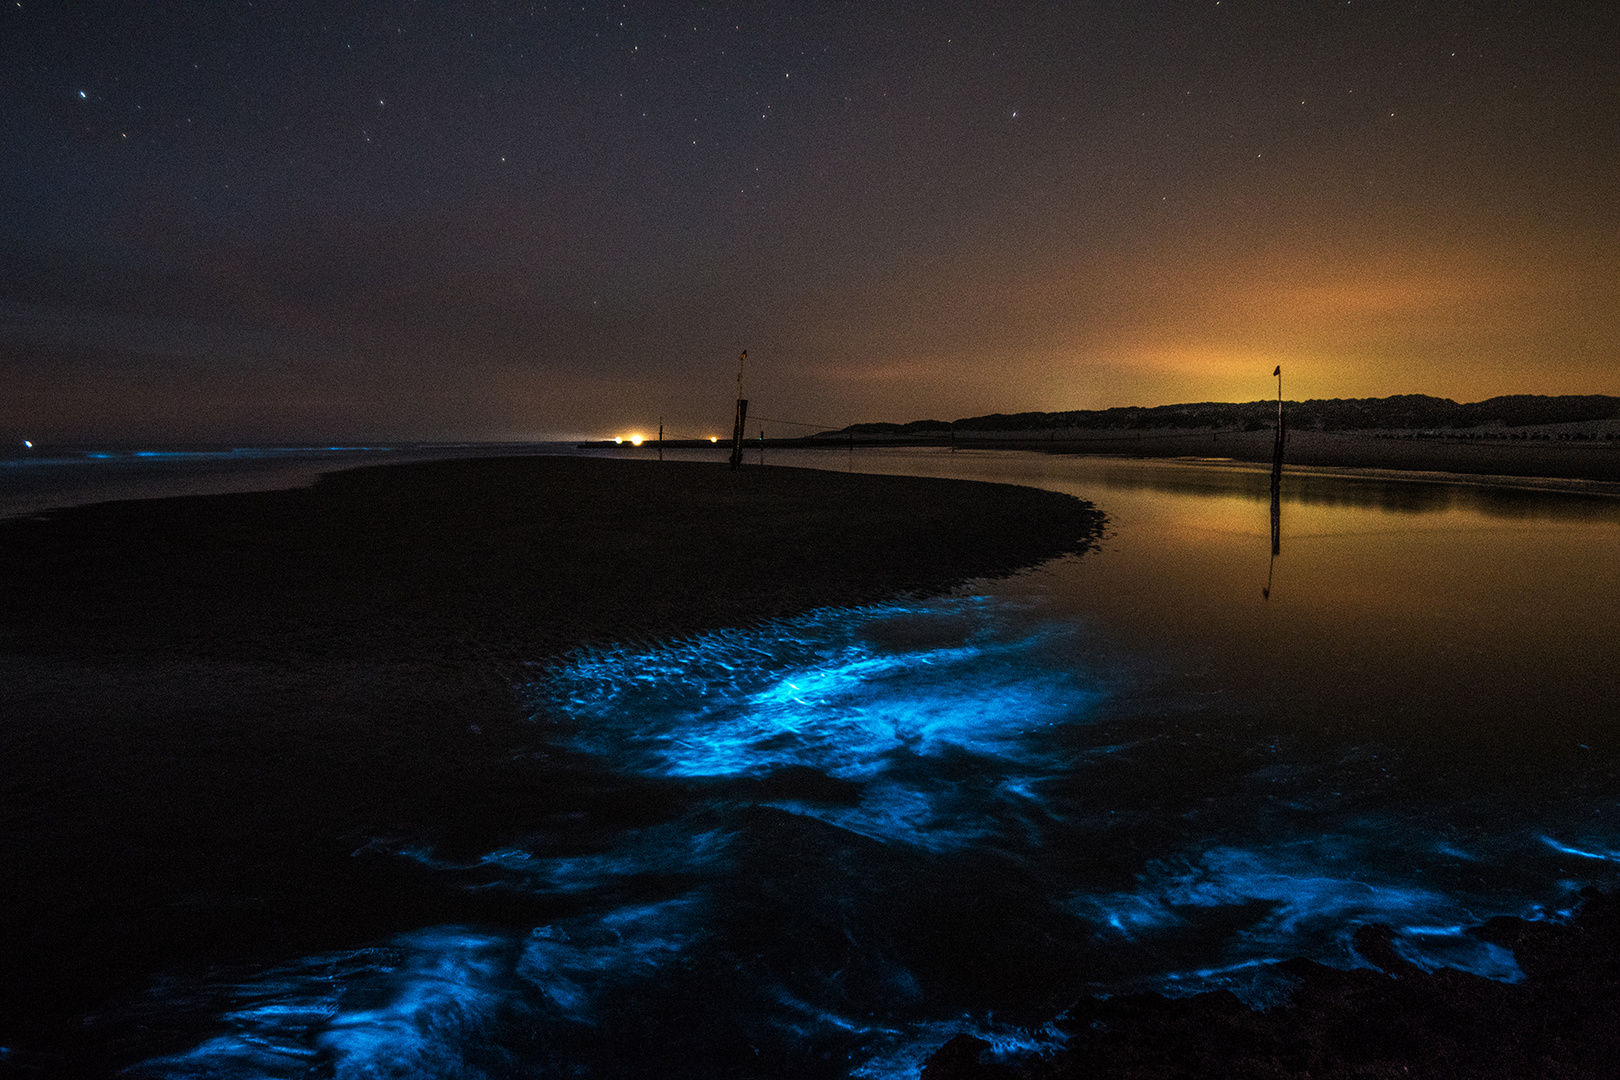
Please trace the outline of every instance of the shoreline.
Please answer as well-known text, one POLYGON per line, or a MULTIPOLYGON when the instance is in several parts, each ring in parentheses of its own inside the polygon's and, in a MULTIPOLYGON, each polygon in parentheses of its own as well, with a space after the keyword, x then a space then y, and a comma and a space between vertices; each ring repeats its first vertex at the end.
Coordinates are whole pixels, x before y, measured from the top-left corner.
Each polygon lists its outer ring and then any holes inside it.
MULTIPOLYGON (((1418 436, 1417 432, 1362 433, 1289 431, 1284 475, 1315 475, 1403 482, 1451 484, 1620 497, 1620 442, 1560 442, 1553 438, 1506 441, 1418 436)), ((325 457, 295 462, 272 462, 239 472, 205 464, 184 472, 143 475, 137 482, 93 476, 104 464, 88 459, 72 467, 83 472, 58 488, 27 483, 0 489, 0 522, 40 516, 71 508, 162 498, 288 490, 319 484, 323 477, 359 469, 492 457, 562 457, 594 460, 657 461, 658 444, 651 440, 636 447, 605 442, 576 444, 554 443, 433 446, 403 445, 347 465, 325 457), (581 451, 614 450, 612 458, 581 451)), ((1089 438, 1031 438, 1024 431, 951 440, 925 437, 862 438, 853 443, 858 450, 958 449, 969 452, 1017 451, 1246 469, 1270 467, 1273 437, 1269 429, 1255 432, 1112 432, 1089 438)), ((766 450, 844 451, 849 444, 837 440, 766 439, 766 450)), ((666 441, 665 450, 714 450, 716 462, 723 462, 730 449, 703 441, 666 441)), ((745 457, 742 472, 763 467, 745 457)), ((114 465, 125 470, 140 466, 122 460, 114 465)), ((755 454, 760 443, 750 440, 744 449, 755 454)))
MULTIPOLYGON (((1285 460, 1283 468, 1284 481, 1291 477, 1319 477, 1386 482, 1430 484, 1562 493, 1587 496, 1620 497, 1620 482, 1565 477, 1453 472, 1449 471, 1399 469, 1359 466, 1292 464, 1285 460)), ((1267 474, 1270 470, 1269 462, 1232 458, 1200 457, 1139 457, 1131 460, 1216 468, 1225 468, 1248 473, 1267 474)), ((1114 458, 1122 455, 1077 455, 1114 458)))
POLYGON ((388 466, 332 473, 310 488, 95 504, 0 523, 0 761, 0 800, 10 811, 0 837, 0 909, 7 913, 0 956, 0 1041, 6 1064, 28 1075, 111 1076, 135 1062, 194 1045, 195 1029, 138 1007, 156 976, 225 965, 267 966, 441 924, 535 927, 557 917, 549 898, 470 889, 409 861, 368 853, 367 838, 402 836, 473 857, 602 798, 588 775, 548 771, 525 754, 534 734, 516 689, 529 664, 593 643, 672 637, 728 626, 744 628, 818 607, 945 591, 975 577, 1005 575, 1093 544, 1106 519, 1074 496, 1012 485, 776 468, 732 473, 723 465, 523 456, 388 466))
MULTIPOLYGON (((1346 432, 1288 429, 1283 467, 1353 469, 1477 477, 1510 477, 1541 480, 1580 480, 1620 487, 1620 440, 1563 438, 1574 433, 1533 430, 1520 439, 1412 431, 1346 432)), ((975 433, 971 436, 870 439, 857 446, 953 446, 961 450, 1022 450, 1054 454, 1152 459, 1178 458, 1271 464, 1274 441, 1271 427, 1255 431, 1166 429, 1137 431, 1117 430, 1080 435, 1072 431, 975 433)), ((827 441, 820 444, 834 449, 843 444, 827 441)))
MULTIPOLYGON (((355 836, 429 836, 446 850, 487 851, 498 841, 467 807, 525 826, 567 810, 577 791, 541 792, 509 758, 525 736, 511 681, 517 665, 586 644, 749 625, 812 607, 947 589, 967 578, 1012 573, 1053 555, 1086 551, 1104 525, 1100 513, 1074 498, 1032 488, 770 466, 731 473, 722 465, 549 456, 381 466, 332 473, 305 489, 98 504, 0 524, 6 602, 0 620, 0 699, 19 722, 0 734, 0 756, 19 765, 5 796, 18 810, 3 853, 15 873, 0 895, 30 943, 6 958, 0 1036, 16 1064, 42 1073, 109 1074, 152 1050, 82 1049, 86 1013, 137 995, 156 970, 305 955, 431 924, 525 925, 545 918, 511 898, 446 888, 425 872, 356 855, 355 836), (224 830, 249 805, 246 837, 224 830), (161 807, 161 830, 131 822, 161 807), (229 866, 208 855, 230 844, 229 866)), ((1529 979, 1519 986, 1407 966, 1371 933, 1357 944, 1379 971, 1342 972, 1295 960, 1277 966, 1299 986, 1292 1004, 1256 1013, 1222 992, 1171 1001, 1153 994, 1078 1000, 1062 1023, 1070 1049, 1008 1069, 964 1035, 940 1051, 926 1077, 1230 1076, 1234 1060, 1258 1076, 1402 1075, 1404 1065, 1436 1064, 1416 1035, 1456 1056, 1477 1041, 1486 1057, 1533 1068, 1546 1052, 1536 1032, 1560 1031, 1576 1076, 1596 1053, 1590 1032, 1620 1010, 1583 1017, 1573 1005, 1617 997, 1609 972, 1620 958, 1620 914, 1599 897, 1569 924, 1496 920, 1477 931, 1514 950, 1529 979), (1406 1040, 1365 1036, 1396 1024, 1406 1040)), ((1381 477, 1467 484, 1453 474, 1381 477)), ((157 1032, 181 1047, 187 1033, 157 1032)))
POLYGON ((974 577, 1001 576, 1065 553, 1087 550, 1100 531, 1104 516, 1088 503, 1058 492, 1006 484, 772 466, 731 471, 723 464, 534 455, 369 465, 325 473, 313 485, 270 490, 101 502, 2 520, 0 650, 17 651, 155 648, 235 659, 243 646, 269 642, 272 654, 397 658, 428 652, 441 659, 499 650, 515 662, 610 638, 661 636, 754 623, 832 604, 856 604, 896 594, 938 592, 974 577), (94 603, 89 620, 72 598, 94 603))

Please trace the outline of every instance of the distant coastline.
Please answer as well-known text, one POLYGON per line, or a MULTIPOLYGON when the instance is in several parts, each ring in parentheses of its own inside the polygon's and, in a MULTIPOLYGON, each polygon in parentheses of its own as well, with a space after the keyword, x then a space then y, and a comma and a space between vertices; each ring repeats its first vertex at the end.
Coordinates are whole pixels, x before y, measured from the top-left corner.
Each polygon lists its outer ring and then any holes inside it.
MULTIPOLYGON (((1490 483, 1510 478, 1542 487, 1571 481, 1588 490, 1620 495, 1620 396, 1505 396, 1467 405, 1417 394, 1384 398, 1284 401, 1286 467, 1444 475, 1457 482, 1490 483)), ((1149 458, 1185 458, 1270 463, 1278 405, 1276 400, 1241 403, 1202 403, 1102 410, 983 415, 953 421, 923 420, 900 423, 863 423, 802 437, 746 440, 747 448, 942 447, 1149 458)), ((707 447, 710 443, 667 441, 664 449, 707 447)), ((615 448, 614 442, 580 443, 580 448, 615 448)), ((660 444, 648 439, 639 449, 654 453, 660 444)))
MULTIPOLYGON (((1601 395, 1507 395, 1467 404, 1425 395, 1397 395, 1383 398, 1321 399, 1283 402, 1288 426, 1297 430, 1384 432, 1471 432, 1480 437, 1529 438, 1533 429, 1559 427, 1569 436, 1578 432, 1620 439, 1620 397, 1601 395)), ((831 438, 840 435, 924 435, 1035 432, 1153 431, 1166 429, 1255 431, 1274 425, 1278 401, 1267 399, 1241 403, 1188 403, 1157 406, 984 415, 951 421, 919 420, 902 423, 863 423, 819 434, 814 438, 831 438)))

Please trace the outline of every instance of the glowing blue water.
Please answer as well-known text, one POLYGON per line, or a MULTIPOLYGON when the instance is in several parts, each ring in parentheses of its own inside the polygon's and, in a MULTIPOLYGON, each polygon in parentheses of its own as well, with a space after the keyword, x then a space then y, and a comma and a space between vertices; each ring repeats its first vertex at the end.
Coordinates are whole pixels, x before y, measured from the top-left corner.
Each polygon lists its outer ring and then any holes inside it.
MULTIPOLYGON (((1275 963, 1296 955, 1356 967, 1356 929, 1384 923, 1408 963, 1518 980, 1514 957, 1467 930, 1496 914, 1561 917, 1583 884, 1620 884, 1620 754, 1613 679, 1620 657, 1605 630, 1620 602, 1620 515, 1588 502, 1541 503, 1546 496, 1314 478, 1285 506, 1283 556, 1271 563, 1265 485, 1234 469, 988 457, 981 478, 1039 482, 1098 499, 1120 530, 1117 545, 966 596, 813 612, 799 619, 683 640, 588 649, 530 671, 522 736, 501 746, 544 806, 564 805, 540 824, 485 823, 490 842, 450 847, 419 836, 378 836, 360 846, 469 895, 519 897, 535 915, 498 927, 441 926, 227 980, 171 980, 170 1011, 213 1019, 193 1050, 144 1064, 142 1076, 914 1076, 922 1059, 959 1031, 976 1033, 1009 1058, 1060 1045, 1062 1011, 1084 993, 1229 988, 1259 1008, 1285 1000, 1293 985, 1275 963)), ((893 469, 970 476, 976 457, 942 455, 893 469)))
POLYGON ((565 744, 645 775, 693 778, 764 777, 793 768, 860 785, 854 805, 836 806, 788 798, 769 802, 879 840, 904 842, 936 850, 976 842, 1005 830, 1011 810, 1038 800, 1032 787, 1061 770, 1070 751, 1053 734, 1085 722, 1101 691, 1072 668, 1074 626, 1032 620, 1025 611, 978 596, 930 603, 815 612, 794 621, 662 646, 590 650, 543 674, 532 692, 541 719, 561 729, 565 744))
POLYGON ((527 692, 537 752, 622 786, 623 801, 666 800, 655 820, 585 821, 457 860, 421 844, 373 843, 472 887, 554 898, 574 911, 519 933, 443 927, 267 973, 228 989, 221 1033, 187 1053, 146 1063, 140 1075, 183 1077, 433 1075, 704 1075, 726 1063, 753 1062, 764 1074, 910 1077, 931 1051, 959 1030, 984 1036, 1005 1056, 1045 1052, 1062 1041, 1049 1021, 1082 992, 1150 987, 1174 993, 1229 987, 1259 1008, 1285 999, 1292 983, 1271 965, 1294 954, 1354 967, 1354 929, 1373 922, 1393 926, 1397 952, 1425 970, 1446 966, 1510 981, 1521 977, 1510 953, 1465 932, 1497 909, 1528 910, 1502 882, 1482 882, 1479 865, 1507 863, 1554 881, 1556 859, 1613 860, 1610 849, 1567 843, 1533 826, 1468 834, 1413 814, 1412 802, 1375 795, 1387 758, 1320 761, 1275 746, 1191 796, 1166 785, 1189 722, 1209 723, 1162 696, 1154 716, 1122 707, 1119 666, 1087 665, 1097 649, 1082 625, 1033 603, 969 596, 819 612, 794 620, 667 643, 585 650, 537 671, 527 692), (1347 806, 1322 790, 1359 760, 1370 797, 1347 806))
POLYGON ((314 1069, 335 1077, 396 1076, 487 1076, 478 1059, 487 1056, 490 1032, 517 998, 512 992, 515 943, 503 936, 458 928, 438 928, 404 936, 383 946, 309 960, 269 972, 235 988, 235 1006, 221 1017, 223 1032, 185 1053, 144 1063, 141 1073, 177 1077, 305 1077, 314 1069))

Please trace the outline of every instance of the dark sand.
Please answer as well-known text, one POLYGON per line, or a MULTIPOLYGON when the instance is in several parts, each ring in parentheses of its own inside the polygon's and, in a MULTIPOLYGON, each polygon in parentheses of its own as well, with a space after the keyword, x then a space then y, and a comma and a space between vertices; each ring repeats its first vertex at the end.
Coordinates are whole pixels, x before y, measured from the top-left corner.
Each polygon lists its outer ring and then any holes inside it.
POLYGON ((1004 574, 1089 545, 1102 527, 1101 514, 1071 496, 1005 485, 786 469, 570 458, 509 458, 360 469, 329 475, 313 488, 104 504, 0 523, 0 867, 0 1068, 28 1075, 102 1075, 133 1060, 194 1044, 201 1033, 130 1024, 129 1009, 160 971, 291 958, 437 923, 536 925, 550 917, 522 898, 448 887, 405 860, 355 855, 369 836, 425 837, 447 852, 490 850, 489 822, 506 821, 515 833, 601 798, 594 790, 540 790, 506 750, 524 738, 514 682, 525 664, 586 642, 670 636, 910 592, 938 592, 971 577, 1004 574))

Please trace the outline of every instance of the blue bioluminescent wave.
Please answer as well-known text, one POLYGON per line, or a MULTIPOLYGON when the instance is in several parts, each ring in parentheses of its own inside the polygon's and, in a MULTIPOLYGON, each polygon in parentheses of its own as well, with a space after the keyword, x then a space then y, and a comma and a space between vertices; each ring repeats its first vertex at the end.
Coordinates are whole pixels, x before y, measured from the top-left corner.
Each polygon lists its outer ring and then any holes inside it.
POLYGON ((859 805, 837 807, 787 798, 773 803, 878 839, 938 847, 970 842, 996 831, 999 805, 1029 801, 1028 787, 1062 768, 1064 752, 1051 737, 1056 729, 1085 722, 1102 693, 1074 670, 1073 626, 1033 619, 1023 610, 973 597, 917 604, 822 610, 793 620, 645 648, 623 646, 583 651, 545 672, 532 689, 531 703, 539 716, 566 729, 566 744, 645 775, 681 778, 761 778, 793 768, 861 785, 859 805))
POLYGON ((235 1005, 219 1019, 225 1031, 185 1053, 144 1062, 135 1073, 148 1077, 289 1078, 314 1074, 338 1077, 477 1077, 544 1073, 551 1045, 599 1023, 598 1009, 652 982, 701 935, 702 904, 693 898, 625 907, 600 915, 581 916, 538 927, 526 936, 460 927, 440 927, 403 935, 383 945, 318 957, 265 973, 228 991, 235 1005))
POLYGON ((583 651, 548 671, 535 687, 534 702, 544 713, 561 712, 581 729, 575 740, 584 749, 636 754, 638 769, 674 776, 758 776, 788 765, 810 766, 847 779, 883 774, 897 756, 936 756, 955 749, 997 758, 1027 759, 1030 736, 1051 724, 1081 720, 1098 695, 1051 653, 1052 638, 1071 628, 1016 620, 981 597, 921 605, 821 610, 801 618, 649 648, 617 647, 583 651))
POLYGON ((477 1061, 490 1047, 488 1035, 517 998, 510 992, 517 945, 506 936, 456 927, 440 927, 400 937, 387 944, 346 953, 321 956, 266 973, 234 989, 234 1006, 219 1019, 224 1031, 189 1052, 142 1063, 136 1075, 177 1078, 302 1078, 314 1072, 340 1077, 385 1076, 485 1076, 477 1061))
POLYGON ((1155 861, 1140 875, 1136 889, 1112 894, 1083 893, 1071 899, 1071 908, 1106 934, 1116 934, 1121 940, 1146 941, 1183 932, 1202 918, 1221 911, 1255 910, 1255 917, 1228 933, 1215 964, 1159 974, 1150 981, 1169 991, 1197 991, 1226 986, 1257 1005, 1269 1000, 1269 989, 1254 967, 1290 955, 1307 955, 1349 966, 1365 966, 1351 944, 1357 927, 1381 923, 1396 931, 1395 948, 1406 960, 1427 971, 1450 966, 1506 982, 1523 978, 1509 951, 1462 933, 1473 914, 1454 896, 1391 876, 1388 867, 1368 858, 1362 876, 1330 850, 1341 843, 1333 837, 1324 841, 1301 839, 1277 849, 1263 847, 1245 850, 1217 847, 1207 849, 1194 861, 1178 859, 1155 861))
POLYGON ((1285 1001, 1294 983, 1275 963, 1295 955, 1356 967, 1356 929, 1387 924, 1395 954, 1425 971, 1448 967, 1510 982, 1522 977, 1511 953, 1466 931, 1496 912, 1537 913, 1526 897, 1568 896, 1577 886, 1569 865, 1610 867, 1620 856, 1585 804, 1508 807, 1499 796, 1469 804, 1447 795, 1442 814, 1389 778, 1404 767, 1397 749, 1298 740, 1252 727, 1252 713, 1158 687, 1146 661, 1105 655, 1083 626, 1030 605, 980 596, 815 611, 800 618, 669 642, 581 650, 537 669, 524 697, 532 719, 508 762, 532 770, 537 797, 564 780, 589 796, 453 856, 421 838, 374 839, 362 851, 409 859, 450 892, 515 898, 548 914, 500 929, 441 926, 194 992, 207 1001, 227 1000, 214 1035, 189 1052, 144 1063, 137 1074, 169 1078, 327 1075, 704 1077, 717 1074, 911 1079, 933 1048, 967 1030, 1007 1058, 1045 1053, 1063 1042, 1056 1016, 1084 993, 1154 989, 1174 995, 1227 987, 1258 1008, 1285 1001))

